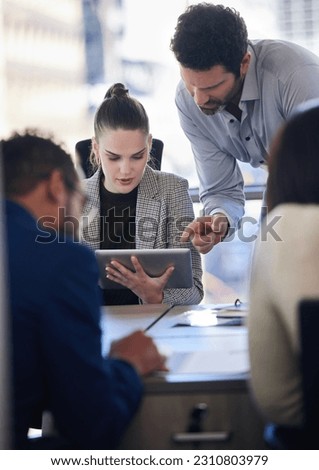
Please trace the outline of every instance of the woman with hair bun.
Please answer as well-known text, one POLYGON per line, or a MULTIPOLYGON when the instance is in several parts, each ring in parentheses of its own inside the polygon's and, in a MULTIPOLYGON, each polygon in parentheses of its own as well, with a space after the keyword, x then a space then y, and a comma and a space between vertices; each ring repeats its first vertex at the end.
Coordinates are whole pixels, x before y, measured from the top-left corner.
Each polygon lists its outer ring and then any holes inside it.
POLYGON ((180 239, 183 230, 194 217, 193 206, 188 191, 188 183, 185 179, 170 173, 153 170, 149 165, 152 137, 150 133, 148 117, 142 104, 131 96, 123 84, 117 83, 110 87, 96 112, 94 120, 94 135, 92 145, 91 161, 97 170, 92 177, 86 180, 87 201, 83 210, 82 242, 94 249, 138 249, 191 248, 193 275, 193 287, 183 289, 166 289, 165 287, 173 271, 171 266, 161 276, 154 278, 147 275, 136 257, 131 257, 135 272, 129 270, 115 260, 107 267, 106 275, 109 279, 122 285, 126 288, 103 291, 104 304, 110 305, 146 303, 197 304, 203 299, 202 273, 200 256, 190 242, 182 243, 180 239))

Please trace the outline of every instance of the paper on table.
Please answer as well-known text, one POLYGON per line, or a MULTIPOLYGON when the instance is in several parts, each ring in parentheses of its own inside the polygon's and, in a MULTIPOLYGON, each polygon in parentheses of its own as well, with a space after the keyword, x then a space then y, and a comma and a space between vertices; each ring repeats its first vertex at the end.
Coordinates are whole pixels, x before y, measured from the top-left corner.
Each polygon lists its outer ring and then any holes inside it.
POLYGON ((156 304, 151 305, 146 305, 111 306, 105 306, 102 310, 103 314, 101 318, 102 340, 102 353, 106 354, 109 350, 111 342, 130 334, 134 331, 139 330, 145 330, 161 316, 165 311, 169 309, 169 306, 165 304, 156 304))
POLYGON ((243 322, 234 323, 235 319, 239 320, 244 317, 243 312, 233 311, 233 309, 221 310, 206 309, 204 310, 190 310, 183 313, 175 317, 172 326, 175 327, 187 326, 198 327, 224 326, 231 325, 241 325, 243 322))
POLYGON ((248 350, 235 351, 204 351, 182 352, 173 353, 168 359, 167 364, 170 373, 175 374, 238 374, 248 372, 249 368, 248 350))
MULTIPOLYGON (((189 337, 182 334, 175 337, 168 336, 155 338, 156 343, 163 354, 167 355, 167 364, 170 374, 241 374, 249 371, 248 338, 247 331, 241 330, 241 334, 237 334, 238 330, 225 328, 223 329, 229 331, 229 335, 225 336, 220 334, 222 330, 218 328, 215 334, 208 336, 203 336, 189 337)), ((199 329, 188 328, 177 330, 183 334, 182 330, 201 331, 206 330, 201 328, 199 329)))
POLYGON ((173 320, 172 327, 181 326, 200 326, 204 327, 211 326, 215 326, 219 323, 216 314, 211 309, 201 310, 202 311, 194 310, 189 310, 181 314, 176 316, 173 320))

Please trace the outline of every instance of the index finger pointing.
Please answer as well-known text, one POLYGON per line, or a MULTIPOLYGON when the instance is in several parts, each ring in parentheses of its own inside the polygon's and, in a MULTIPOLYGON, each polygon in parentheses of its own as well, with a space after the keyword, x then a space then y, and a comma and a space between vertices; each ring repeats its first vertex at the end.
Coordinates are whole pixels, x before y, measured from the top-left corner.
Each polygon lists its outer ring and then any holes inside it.
POLYGON ((193 239, 194 235, 199 229, 199 222, 197 222, 196 220, 192 222, 186 227, 185 227, 183 232, 181 236, 181 242, 186 242, 193 239))

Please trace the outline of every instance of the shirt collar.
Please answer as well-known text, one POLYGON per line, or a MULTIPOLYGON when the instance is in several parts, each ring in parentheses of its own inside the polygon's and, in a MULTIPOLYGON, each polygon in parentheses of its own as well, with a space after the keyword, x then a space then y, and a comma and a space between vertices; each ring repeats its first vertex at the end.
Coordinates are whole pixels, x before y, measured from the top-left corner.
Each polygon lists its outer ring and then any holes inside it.
POLYGON ((257 81, 257 73, 256 69, 257 63, 257 59, 253 48, 251 43, 249 43, 248 50, 251 54, 250 64, 245 78, 244 83, 243 89, 240 101, 242 102, 245 101, 257 100, 260 99, 259 91, 257 81))

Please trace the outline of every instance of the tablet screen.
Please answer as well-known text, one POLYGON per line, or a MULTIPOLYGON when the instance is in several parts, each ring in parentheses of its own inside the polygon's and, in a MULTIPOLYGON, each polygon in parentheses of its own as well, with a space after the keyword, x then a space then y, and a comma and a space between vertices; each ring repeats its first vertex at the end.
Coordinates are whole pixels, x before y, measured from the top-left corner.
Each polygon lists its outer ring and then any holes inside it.
POLYGON ((175 249, 150 249, 96 250, 95 253, 99 267, 100 277, 99 281, 100 285, 103 289, 123 289, 123 286, 106 278, 106 273, 105 268, 112 260, 116 260, 125 266, 129 269, 134 270, 131 260, 132 255, 136 256, 147 274, 152 277, 157 277, 163 274, 166 268, 173 265, 175 269, 168 282, 165 288, 190 288, 193 284, 193 279, 191 257, 190 249, 186 248, 177 248, 175 249))

